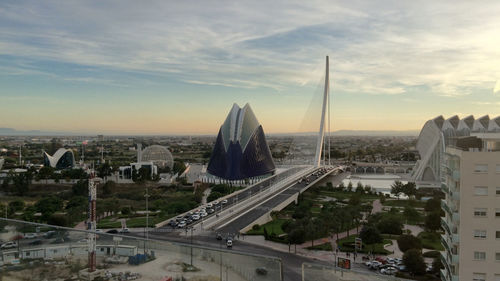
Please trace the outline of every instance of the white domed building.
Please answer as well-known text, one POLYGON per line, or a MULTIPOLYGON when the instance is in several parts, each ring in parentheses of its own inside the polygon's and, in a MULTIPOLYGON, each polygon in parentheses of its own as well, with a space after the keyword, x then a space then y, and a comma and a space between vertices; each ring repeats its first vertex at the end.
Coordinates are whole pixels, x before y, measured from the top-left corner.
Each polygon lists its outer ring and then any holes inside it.
POLYGON ((152 145, 142 150, 140 143, 138 146, 138 157, 137 162, 153 162, 156 166, 164 168, 165 167, 173 168, 174 161, 171 153, 165 146, 157 145, 152 145))

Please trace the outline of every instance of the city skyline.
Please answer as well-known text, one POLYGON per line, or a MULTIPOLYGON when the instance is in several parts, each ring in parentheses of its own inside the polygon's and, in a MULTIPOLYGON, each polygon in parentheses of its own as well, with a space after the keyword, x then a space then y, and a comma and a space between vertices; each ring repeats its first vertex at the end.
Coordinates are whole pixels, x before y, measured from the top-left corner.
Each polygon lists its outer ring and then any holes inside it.
POLYGON ((284 133, 313 131, 318 128, 299 125, 314 95, 320 93, 325 56, 329 54, 331 60, 332 130, 419 130, 428 119, 440 114, 466 116, 499 115, 500 77, 500 53, 498 36, 500 4, 492 1, 480 6, 466 2, 434 2, 405 3, 386 1, 371 3, 296 2, 252 3, 217 2, 189 3, 154 2, 147 6, 133 2, 67 2, 4 1, 0 6, 0 126, 24 130, 64 131, 75 133, 92 132, 112 134, 215 134, 233 102, 243 105, 249 101, 267 133, 284 133))

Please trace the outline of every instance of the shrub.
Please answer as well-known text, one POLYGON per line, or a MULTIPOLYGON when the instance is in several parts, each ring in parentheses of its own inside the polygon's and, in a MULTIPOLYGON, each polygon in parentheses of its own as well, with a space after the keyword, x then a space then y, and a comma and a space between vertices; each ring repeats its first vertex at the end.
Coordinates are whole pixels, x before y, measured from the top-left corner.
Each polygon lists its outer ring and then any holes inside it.
POLYGON ((254 224, 252 227, 253 230, 258 230, 260 227, 260 225, 258 224, 254 224))
POLYGON ((404 234, 406 235, 400 235, 397 241, 399 249, 403 252, 407 252, 408 250, 413 249, 421 250, 422 249, 421 240, 416 237, 412 235, 408 235, 404 234))

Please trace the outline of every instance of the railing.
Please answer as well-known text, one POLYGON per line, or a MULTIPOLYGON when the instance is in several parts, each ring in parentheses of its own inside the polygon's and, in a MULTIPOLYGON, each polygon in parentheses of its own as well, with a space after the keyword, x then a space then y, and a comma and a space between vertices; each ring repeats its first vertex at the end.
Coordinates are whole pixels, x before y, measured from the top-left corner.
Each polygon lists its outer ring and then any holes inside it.
MULTIPOLYGON (((96 276, 116 276, 120 275, 140 276, 140 280, 160 280, 165 277, 180 280, 187 277, 202 280, 283 280, 281 259, 260 255, 246 254, 224 249, 211 248, 178 243, 142 239, 130 236, 116 235, 105 233, 98 233, 96 250, 97 262, 97 271, 90 274, 96 276)), ((4 246, 0 251, 1 270, 3 276, 19 276, 28 277, 32 274, 43 271, 47 280, 64 279, 70 279, 78 275, 80 279, 85 275, 89 275, 87 266, 89 249, 86 239, 90 232, 88 231, 31 223, 13 220, 0 219, 0 232, 2 239, 17 242, 10 248, 6 250, 4 246), (36 238, 27 239, 21 238, 27 233, 35 233, 36 238)))
POLYGON ((368 273, 365 271, 361 272, 354 269, 342 269, 338 267, 329 266, 306 263, 302 263, 302 281, 342 281, 346 280, 367 281, 403 281, 409 279, 403 279, 388 275, 384 275, 373 273, 368 273))

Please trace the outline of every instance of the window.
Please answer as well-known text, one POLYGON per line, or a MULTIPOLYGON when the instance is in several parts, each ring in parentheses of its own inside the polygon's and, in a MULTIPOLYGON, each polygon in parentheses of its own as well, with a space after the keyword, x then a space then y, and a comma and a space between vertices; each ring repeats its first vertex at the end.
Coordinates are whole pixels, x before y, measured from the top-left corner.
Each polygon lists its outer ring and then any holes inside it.
POLYGON ((500 231, 496 231, 496 239, 500 239, 500 231))
POLYGON ((499 196, 500 196, 500 187, 496 187, 496 195, 499 196))
POLYGON ((496 173, 500 173, 500 164, 497 164, 496 167, 496 173))
POLYGON ((473 273, 473 279, 471 280, 476 281, 485 281, 486 279, 486 274, 484 273, 473 273))
POLYGON ((484 252, 475 251, 474 254, 474 260, 485 260, 486 258, 486 253, 484 252))
POLYGON ((496 261, 500 261, 500 254, 498 251, 495 256, 496 260, 496 261))
POLYGON ((497 281, 500 281, 500 274, 495 274, 495 279, 493 280, 497 281))
POLYGON ((474 172, 479 173, 487 173, 488 171, 488 165, 486 164, 476 164, 475 167, 474 172))
POLYGON ((496 218, 500 218, 500 209, 496 208, 498 209, 495 209, 495 216, 496 218))
POLYGON ((474 230, 474 238, 482 238, 482 239, 486 238, 486 230, 474 230))
POLYGON ((474 216, 477 217, 486 217, 487 215, 487 208, 474 208, 474 216))
POLYGON ((484 196, 488 194, 488 187, 482 186, 477 186, 475 187, 474 188, 474 195, 484 196))

